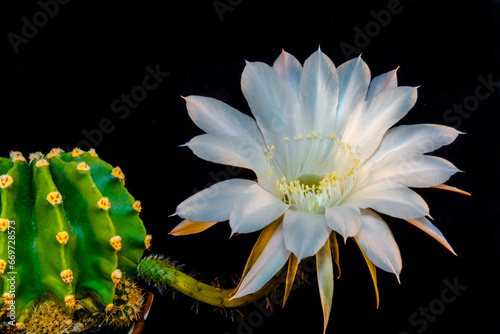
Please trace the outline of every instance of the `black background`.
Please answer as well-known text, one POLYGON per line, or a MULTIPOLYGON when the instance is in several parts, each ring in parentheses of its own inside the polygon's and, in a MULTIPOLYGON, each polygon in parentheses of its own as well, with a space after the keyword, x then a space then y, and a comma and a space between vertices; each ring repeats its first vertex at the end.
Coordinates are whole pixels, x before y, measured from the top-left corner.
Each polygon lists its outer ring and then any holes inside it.
MULTIPOLYGON (((85 131, 93 135, 93 145, 104 160, 124 168, 130 192, 144 203, 142 217, 153 238, 152 252, 171 256, 207 282, 217 278, 231 287, 233 276, 241 272, 257 234, 242 235, 229 239, 229 227, 225 222, 197 236, 174 237, 167 234, 181 219, 169 216, 182 200, 216 181, 231 177, 253 178, 252 173, 209 163, 195 157, 190 150, 179 146, 201 132, 189 119, 181 95, 204 95, 220 99, 244 112, 249 112, 238 83, 246 61, 261 61, 271 64, 284 48, 302 62, 319 47, 338 65, 361 52, 374 77, 401 65, 398 75, 400 85, 420 85, 418 102, 402 123, 435 123, 453 126, 466 133, 437 153, 465 172, 454 176, 448 183, 471 192, 473 197, 430 190, 419 190, 429 204, 435 222, 460 256, 455 257, 430 237, 402 221, 387 219, 401 250, 403 261, 400 286, 394 276, 378 270, 381 307, 376 309, 372 283, 363 259, 353 242, 349 241, 341 249, 342 276, 336 282, 328 333, 364 333, 370 331, 385 333, 500 333, 499 283, 500 239, 498 216, 500 212, 499 181, 499 86, 485 98, 476 98, 488 92, 478 77, 499 82, 499 1, 444 1, 438 2, 402 0, 390 16, 380 14, 394 1, 281 1, 220 0, 230 8, 218 14, 213 2, 176 1, 172 2, 74 1, 59 5, 58 12, 46 20, 36 14, 43 9, 35 0, 2 3, 3 41, 2 78, 4 82, 0 123, 0 153, 6 157, 11 150, 48 152, 52 147, 85 146, 85 131), (128 113, 114 112, 112 103, 142 84, 148 66, 170 74, 128 113), (23 35, 24 16, 31 23, 34 15, 40 19, 38 31, 21 43, 16 51, 8 36, 23 35), (463 287, 452 303, 442 302, 447 280, 463 287), (430 306, 435 312, 427 319, 418 313, 430 306), (102 119, 108 119, 107 134, 98 131, 102 119), (469 103, 462 114, 447 110, 469 103), (386 22, 376 23, 377 12, 386 22)), ((168 332, 259 333, 292 332, 301 327, 312 333, 322 333, 323 320, 315 276, 311 274, 306 283, 293 293, 284 309, 277 305, 265 315, 253 305, 243 310, 246 326, 204 305, 192 310, 193 302, 186 297, 157 294, 145 333, 168 332)))

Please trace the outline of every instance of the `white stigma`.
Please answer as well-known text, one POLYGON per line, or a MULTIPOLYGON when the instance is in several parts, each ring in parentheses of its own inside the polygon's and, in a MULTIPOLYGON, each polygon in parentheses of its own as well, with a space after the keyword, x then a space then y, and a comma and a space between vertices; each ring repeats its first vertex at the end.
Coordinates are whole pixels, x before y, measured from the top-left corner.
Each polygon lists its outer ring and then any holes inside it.
POLYGON ((314 132, 310 134, 294 137, 292 141, 289 137, 284 137, 284 144, 279 146, 280 150, 270 145, 264 150, 269 165, 268 180, 273 187, 278 198, 286 204, 294 205, 298 210, 313 213, 323 213, 325 208, 337 205, 355 184, 357 168, 360 162, 356 157, 350 145, 337 140, 335 133, 323 135, 314 132))

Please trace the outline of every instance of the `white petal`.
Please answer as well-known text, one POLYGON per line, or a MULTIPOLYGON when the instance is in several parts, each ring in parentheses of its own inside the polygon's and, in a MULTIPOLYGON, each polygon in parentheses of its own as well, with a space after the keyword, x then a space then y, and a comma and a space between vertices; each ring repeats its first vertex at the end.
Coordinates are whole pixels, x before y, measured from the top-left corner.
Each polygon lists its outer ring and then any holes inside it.
POLYGON ((313 214, 289 209, 285 212, 283 224, 285 242, 287 249, 294 253, 299 261, 304 258, 316 254, 321 247, 323 247, 331 232, 331 229, 326 225, 325 216, 324 214, 313 214))
POLYGON ((359 232, 361 221, 361 216, 359 208, 353 206, 343 205, 329 208, 326 208, 326 222, 328 227, 342 235, 345 241, 349 237, 355 236, 359 232))
POLYGON ((365 164, 374 164, 390 152, 397 151, 403 151, 417 153, 427 153, 435 150, 454 141, 461 132, 453 128, 435 124, 418 124, 414 125, 403 125, 395 127, 387 131, 381 142, 379 147, 365 164))
POLYGON ((435 226, 425 217, 415 219, 407 220, 408 222, 417 227, 431 236, 441 243, 444 246, 455 255, 457 255, 440 230, 435 226))
POLYGON ((387 130, 407 114, 416 101, 417 97, 417 89, 414 87, 396 87, 396 88, 384 91, 370 100, 367 100, 364 108, 357 111, 350 117, 342 139, 346 144, 350 144, 354 149, 357 156, 361 161, 365 161, 377 148, 387 130))
POLYGON ((336 112, 338 103, 339 81, 336 69, 332 61, 324 54, 319 50, 314 53, 305 61, 300 80, 299 90, 299 94, 302 105, 302 109, 304 126, 305 131, 304 135, 309 134, 313 131, 323 133, 331 133, 335 126, 336 112))
POLYGON ((386 180, 375 183, 357 183, 348 196, 343 201, 343 205, 357 206, 364 209, 370 208, 384 214, 403 219, 412 219, 429 215, 429 210, 425 201, 416 193, 407 187, 392 181, 386 180))
POLYGON ((361 210, 361 228, 359 232, 355 237, 356 240, 365 253, 369 260, 378 267, 384 270, 396 274, 398 277, 402 268, 402 261, 399 249, 393 237, 391 232, 385 223, 375 214, 368 210, 361 210))
POLYGON ((211 162, 246 168, 253 170, 259 178, 267 173, 268 166, 265 155, 262 148, 258 145, 256 141, 252 140, 247 137, 235 136, 226 136, 210 134, 204 134, 195 137, 183 146, 187 146, 192 150, 194 154, 203 159, 211 162))
POLYGON ((297 95, 302 69, 300 62, 292 55, 288 53, 283 50, 279 57, 276 60, 273 65, 273 67, 280 76, 285 80, 292 91, 297 95))
POLYGON ((285 265, 291 253, 285 246, 283 234, 283 224, 281 224, 273 235, 257 260, 248 272, 241 283, 236 293, 232 298, 233 299, 258 291, 263 286, 285 265))
POLYGON ((189 115, 195 124, 207 133, 229 136, 243 136, 255 139, 262 143, 264 142, 261 134, 254 119, 244 114, 224 103, 218 100, 212 98, 199 96, 188 96, 185 100, 189 115))
POLYGON ((372 98, 379 94, 383 91, 397 87, 397 69, 390 71, 376 77, 371 81, 366 98, 367 100, 372 98))
POLYGON ((332 250, 328 239, 326 243, 319 251, 316 256, 316 263, 318 283, 319 292, 323 310, 324 320, 324 334, 325 334, 330 314, 333 295, 334 285, 334 277, 332 255, 332 250))
POLYGON ((284 203, 274 195, 265 190, 258 184, 254 184, 247 189, 236 201, 230 214, 230 225, 233 233, 248 233, 260 230, 279 217, 290 207, 284 203))
MULTIPOLYGON (((382 160, 370 169, 372 180, 371 182, 376 182, 382 180, 391 180, 400 183, 409 187, 432 187, 444 183, 454 174, 459 171, 453 164, 442 158, 414 153, 402 152, 391 152, 385 156, 382 160)), ((362 173, 367 173, 364 167, 362 173)))
POLYGON ((264 136, 266 142, 270 145, 276 145, 282 143, 284 138, 294 136, 302 124, 299 112, 299 105, 297 96, 292 92, 287 83, 274 69, 264 63, 256 62, 247 62, 241 78, 241 88, 260 129, 264 136))
POLYGON ((339 79, 339 95, 338 108, 336 118, 335 133, 340 134, 344 128, 349 117, 354 110, 357 110, 360 105, 364 103, 369 85, 370 79, 370 71, 368 67, 361 57, 357 57, 338 66, 337 71, 339 79))
POLYGON ((217 183, 210 187, 199 192, 185 200, 176 207, 176 214, 183 218, 198 222, 216 222, 228 220, 235 200, 251 186, 255 184, 253 181, 241 179, 231 179, 217 183))

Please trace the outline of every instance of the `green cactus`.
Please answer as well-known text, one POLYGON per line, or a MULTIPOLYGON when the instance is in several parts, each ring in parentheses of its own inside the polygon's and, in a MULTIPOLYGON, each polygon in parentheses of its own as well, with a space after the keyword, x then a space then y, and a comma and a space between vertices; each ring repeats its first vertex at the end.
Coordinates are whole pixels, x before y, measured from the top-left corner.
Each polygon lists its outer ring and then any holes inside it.
POLYGON ((132 281, 139 276, 147 282, 160 288, 170 287, 197 300, 217 307, 230 308, 240 307, 265 296, 283 281, 283 269, 258 292, 236 299, 231 299, 233 290, 205 284, 182 272, 176 266, 159 256, 151 256, 141 260, 144 250, 149 249, 151 240, 139 216, 141 204, 132 197, 124 186, 125 176, 119 167, 114 167, 100 159, 93 149, 86 153, 77 148, 67 153, 55 148, 45 156, 40 153, 31 154, 28 161, 18 152, 11 152, 10 158, 0 158, 0 316, 0 331, 6 332, 32 333, 49 331, 68 333, 77 328, 103 323, 116 327, 125 327, 141 318, 141 309, 143 301, 142 290, 132 281), (76 309, 87 310, 84 317, 72 317, 76 309), (56 327, 50 320, 55 317, 59 319, 56 327), (15 319, 17 327, 12 327, 15 319))
POLYGON ((0 287, 2 291, 1 305, 3 316, 22 323, 41 299, 51 295, 70 315, 84 298, 91 296, 104 307, 112 304, 115 293, 115 284, 123 277, 136 278, 138 263, 145 249, 149 247, 150 239, 139 216, 141 209, 140 202, 134 200, 124 186, 124 175, 119 167, 114 167, 99 158, 94 150, 87 152, 78 149, 65 153, 58 149, 54 149, 44 157, 41 153, 30 154, 29 162, 18 152, 12 152, 10 158, 0 158, 0 287))

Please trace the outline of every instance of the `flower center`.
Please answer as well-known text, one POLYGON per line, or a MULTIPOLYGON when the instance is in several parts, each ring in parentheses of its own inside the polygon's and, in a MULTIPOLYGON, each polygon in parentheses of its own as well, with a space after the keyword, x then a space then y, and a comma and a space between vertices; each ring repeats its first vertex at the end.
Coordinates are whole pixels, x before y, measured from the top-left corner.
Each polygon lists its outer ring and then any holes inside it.
POLYGON ((319 186, 320 182, 324 177, 321 176, 316 174, 305 174, 298 177, 297 181, 301 182, 300 183, 310 187, 317 186, 315 187, 319 186))
POLYGON ((324 213, 325 208, 337 205, 355 184, 357 170, 359 163, 349 145, 337 140, 334 134, 325 137, 316 135, 313 131, 313 136, 297 137, 292 142, 285 138, 285 145, 279 148, 286 151, 282 153, 273 146, 265 151, 270 165, 269 174, 269 181, 275 182, 275 193, 284 203, 294 205, 298 210, 313 213, 324 213))

